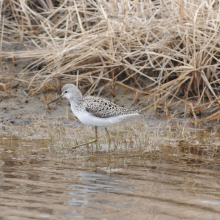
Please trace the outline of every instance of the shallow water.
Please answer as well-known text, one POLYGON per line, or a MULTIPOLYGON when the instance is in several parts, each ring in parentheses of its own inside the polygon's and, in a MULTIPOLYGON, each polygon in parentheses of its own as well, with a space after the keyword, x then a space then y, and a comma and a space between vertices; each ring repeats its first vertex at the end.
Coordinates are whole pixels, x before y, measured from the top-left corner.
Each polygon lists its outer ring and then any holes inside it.
POLYGON ((174 148, 171 142, 153 151, 142 149, 133 149, 125 151, 114 151, 110 153, 102 151, 86 151, 82 153, 66 152, 66 154, 54 151, 50 140, 28 140, 20 139, 15 136, 0 137, 0 219, 91 219, 169 219, 220 219, 220 182, 219 178, 220 160, 220 148, 217 141, 210 145, 201 141, 201 137, 196 138, 201 142, 189 143, 181 140, 176 142, 174 148))

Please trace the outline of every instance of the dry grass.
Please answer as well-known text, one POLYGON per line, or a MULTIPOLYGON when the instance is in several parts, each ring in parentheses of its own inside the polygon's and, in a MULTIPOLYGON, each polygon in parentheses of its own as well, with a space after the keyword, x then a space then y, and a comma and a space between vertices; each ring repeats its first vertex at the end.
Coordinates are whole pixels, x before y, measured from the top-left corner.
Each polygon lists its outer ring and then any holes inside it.
MULTIPOLYGON (((49 86, 58 78, 58 85, 69 82, 74 83, 80 87, 87 87, 87 95, 96 92, 100 94, 105 86, 110 89, 115 96, 114 88, 115 84, 128 88, 135 92, 136 102, 138 102, 140 93, 141 97, 140 103, 151 101, 149 107, 154 106, 156 108, 162 103, 166 112, 169 107, 179 105, 182 101, 187 107, 184 113, 188 112, 195 119, 195 123, 200 123, 196 116, 207 109, 218 109, 219 81, 219 44, 220 40, 219 27, 220 6, 217 1, 172 0, 160 1, 133 1, 129 0, 113 1, 100 0, 96 1, 78 0, 62 0, 58 1, 52 0, 36 0, 32 1, 6 0, 0 3, 1 16, 0 20, 1 40, 0 45, 18 43, 23 44, 27 50, 8 51, 1 51, 0 59, 11 58, 14 64, 20 59, 31 59, 31 63, 18 75, 18 79, 25 83, 32 93, 49 86), (182 93, 183 97, 179 98, 182 93)), ((220 116, 218 112, 212 117, 205 120, 209 121, 220 116)), ((5 91, 5 84, 1 84, 5 91)))

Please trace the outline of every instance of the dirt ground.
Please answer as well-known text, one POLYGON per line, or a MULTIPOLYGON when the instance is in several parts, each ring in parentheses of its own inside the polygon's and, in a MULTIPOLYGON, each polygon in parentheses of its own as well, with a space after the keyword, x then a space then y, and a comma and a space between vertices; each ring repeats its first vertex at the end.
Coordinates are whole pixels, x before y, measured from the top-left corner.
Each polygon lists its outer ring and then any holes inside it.
MULTIPOLYGON (((75 126, 79 126, 81 124, 74 117, 73 113, 71 111, 69 101, 65 99, 60 100, 58 104, 54 103, 51 104, 49 110, 45 101, 45 97, 50 93, 50 100, 56 98, 57 94, 55 91, 50 91, 45 94, 40 94, 33 96, 26 96, 23 88, 18 86, 12 88, 7 91, 0 91, 0 98, 1 102, 0 111, 0 122, 4 124, 18 125, 22 125, 29 124, 37 120, 48 120, 52 121, 57 120, 61 120, 65 123, 69 123, 71 121, 75 126)), ((116 90, 117 95, 114 99, 114 102, 119 105, 128 108, 142 109, 144 105, 138 106, 134 103, 134 93, 132 93, 128 90, 117 87, 116 90)), ((157 120, 157 118, 152 109, 151 109, 143 113, 146 120, 153 121, 157 120)), ((113 99, 110 93, 107 92, 101 96, 107 99, 113 101, 113 99)), ((158 119, 158 123, 161 120, 158 119)))
MULTIPOLYGON (((45 93, 41 93, 33 96, 26 96, 23 88, 19 86, 15 86, 6 91, 0 91, 0 124, 5 125, 21 126, 30 125, 39 121, 44 122, 50 123, 57 122, 62 123, 65 125, 77 127, 83 126, 72 113, 68 99, 63 99, 59 100, 58 104, 54 103, 50 104, 50 110, 46 104, 45 99, 50 93, 50 100, 56 99, 57 95, 57 91, 49 91, 45 93)), ((190 123, 186 125, 191 119, 189 118, 179 117, 178 113, 173 119, 173 122, 171 123, 170 119, 167 119, 165 113, 159 109, 155 112, 152 106, 141 114, 143 115, 121 122, 121 124, 132 124, 138 122, 142 124, 146 124, 149 128, 149 130, 154 130, 159 127, 175 126, 178 121, 178 126, 185 126, 190 127, 191 130, 197 129, 190 123)), ((135 98, 133 93, 121 87, 116 86, 116 96, 117 97, 113 98, 110 91, 104 91, 101 96, 121 106, 131 109, 142 109, 147 106, 144 102, 142 105, 136 105, 134 100, 135 98)), ((172 116, 175 109, 171 109, 170 114, 172 116)), ((178 110, 181 111, 181 105, 178 110)), ((82 91, 83 95, 86 91, 82 91)))

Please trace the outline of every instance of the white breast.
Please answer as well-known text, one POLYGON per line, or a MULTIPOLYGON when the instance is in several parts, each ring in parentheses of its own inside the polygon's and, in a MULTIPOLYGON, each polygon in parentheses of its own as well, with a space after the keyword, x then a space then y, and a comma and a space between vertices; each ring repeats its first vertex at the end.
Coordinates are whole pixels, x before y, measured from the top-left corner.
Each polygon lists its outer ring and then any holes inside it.
POLYGON ((84 124, 92 126, 105 127, 107 127, 113 125, 113 124, 118 123, 125 119, 129 117, 131 117, 134 115, 123 115, 112 117, 105 118, 101 118, 94 116, 88 112, 84 110, 85 111, 76 111, 76 110, 71 108, 76 117, 84 124))

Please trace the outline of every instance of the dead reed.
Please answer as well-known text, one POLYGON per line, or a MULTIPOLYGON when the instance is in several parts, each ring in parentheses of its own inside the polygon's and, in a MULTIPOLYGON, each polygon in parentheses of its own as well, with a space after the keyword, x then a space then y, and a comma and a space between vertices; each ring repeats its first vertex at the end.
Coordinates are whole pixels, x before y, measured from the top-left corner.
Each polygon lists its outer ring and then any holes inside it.
MULTIPOLYGON (((216 1, 172 0, 149 1, 123 0, 119 1, 93 0, 38 0, 32 1, 6 0, 0 2, 1 60, 13 59, 14 66, 21 59, 29 59, 31 63, 18 74, 17 79, 22 80, 33 93, 43 88, 48 87, 58 79, 58 84, 70 82, 87 88, 87 95, 96 92, 100 94, 103 88, 107 87, 112 91, 112 95, 116 95, 114 89, 115 83, 134 91, 136 103, 141 96, 140 103, 147 102, 156 109, 162 103, 166 113, 169 107, 184 103, 186 107, 184 113, 188 113, 195 119, 195 123, 199 123, 197 116, 206 109, 218 110, 219 81, 218 77, 219 47, 220 38, 219 29, 220 4, 216 1), (25 50, 6 51, 2 49, 4 45, 16 43, 24 45, 25 50)), ((206 118, 206 122, 215 118, 219 118, 220 113, 214 113, 213 117, 206 118)), ((4 84, 0 85, 5 89, 4 84)))

